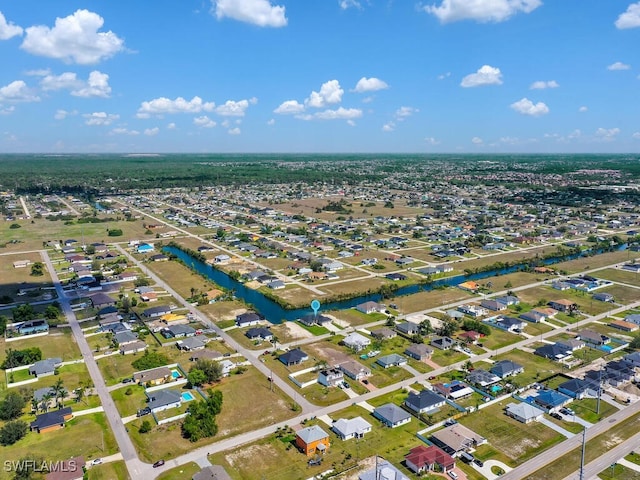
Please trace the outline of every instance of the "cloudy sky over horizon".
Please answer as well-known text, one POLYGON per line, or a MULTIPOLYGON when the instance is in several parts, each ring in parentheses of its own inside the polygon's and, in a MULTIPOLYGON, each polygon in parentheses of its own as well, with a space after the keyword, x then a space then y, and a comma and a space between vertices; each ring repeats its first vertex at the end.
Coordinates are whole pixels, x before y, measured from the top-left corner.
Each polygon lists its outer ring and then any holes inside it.
POLYGON ((420 0, 416 1, 370 0, 160 0, 144 2, 22 0, 17 2, 0 1, 0 153, 41 152, 459 152, 463 153, 640 152, 640 2, 613 0, 420 0))

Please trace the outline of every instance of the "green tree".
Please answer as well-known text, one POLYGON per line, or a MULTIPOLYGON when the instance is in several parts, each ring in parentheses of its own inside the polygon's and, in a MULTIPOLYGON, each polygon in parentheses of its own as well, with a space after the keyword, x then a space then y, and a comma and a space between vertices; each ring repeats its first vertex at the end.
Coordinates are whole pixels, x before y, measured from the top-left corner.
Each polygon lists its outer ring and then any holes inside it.
POLYGON ((0 444, 4 446, 12 445, 21 439, 27 434, 28 426, 26 422, 19 420, 14 420, 6 423, 0 430, 0 444))
POLYGON ((47 306, 44 312, 44 317, 49 320, 56 320, 59 316, 61 312, 59 308, 52 304, 47 306))
POLYGON ((144 354, 139 358, 132 362, 132 366, 138 370, 145 370, 158 367, 169 364, 169 359, 163 354, 156 351, 145 350, 144 354))
POLYGON ((44 275, 44 266, 42 262, 35 262, 33 265, 32 263, 30 275, 33 276, 40 276, 44 275))
POLYGON ((9 319, 5 316, 4 315, 0 315, 0 335, 4 335, 6 331, 6 327, 9 319))
POLYGON ((222 376, 222 368, 219 363, 209 359, 201 358, 196 361, 192 369, 200 370, 204 373, 205 377, 205 383, 211 383, 216 382, 220 380, 222 376))
POLYGON ((204 372, 197 368, 192 368, 187 375, 187 379, 190 385, 194 387, 197 386, 201 386, 205 383, 207 378, 204 372))
POLYGON ((33 308, 30 304, 24 304, 12 309, 12 315, 15 322, 22 322, 34 319, 37 317, 37 314, 33 308))
POLYGON ((218 430, 216 422, 216 416, 220 413, 222 406, 222 392, 218 391, 213 392, 209 390, 209 396, 206 400, 191 402, 189 409, 189 414, 185 419, 182 425, 182 435, 193 443, 202 438, 215 436, 218 430))
POLYGON ((26 405, 26 403, 22 395, 14 391, 10 391, 2 402, 0 402, 0 420, 12 420, 21 416, 23 410, 26 405))
POLYGON ((141 425, 139 429, 139 433, 144 434, 149 432, 152 430, 152 426, 150 422, 148 420, 144 420, 141 425))

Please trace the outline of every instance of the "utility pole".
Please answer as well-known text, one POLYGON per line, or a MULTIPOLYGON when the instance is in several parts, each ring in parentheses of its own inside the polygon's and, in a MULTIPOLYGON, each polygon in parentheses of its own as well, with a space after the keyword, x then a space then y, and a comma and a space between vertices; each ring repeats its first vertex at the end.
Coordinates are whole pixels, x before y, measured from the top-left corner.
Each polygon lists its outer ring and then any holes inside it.
POLYGON ((584 428, 583 426, 582 439, 581 460, 579 476, 579 480, 584 480, 584 461, 585 457, 586 435, 586 425, 584 428))
POLYGON ((600 412, 601 394, 602 388, 602 366, 601 365, 599 372, 598 389, 597 406, 597 410, 596 412, 599 416, 600 412))

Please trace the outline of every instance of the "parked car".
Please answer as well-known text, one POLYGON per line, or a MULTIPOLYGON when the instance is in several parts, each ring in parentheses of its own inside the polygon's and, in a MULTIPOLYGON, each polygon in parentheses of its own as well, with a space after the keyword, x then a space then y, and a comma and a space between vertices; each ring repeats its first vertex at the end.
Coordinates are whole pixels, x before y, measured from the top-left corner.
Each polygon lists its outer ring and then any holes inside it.
POLYGON ((160 460, 159 460, 154 463, 153 464, 153 468, 156 468, 164 465, 165 463, 166 462, 162 459, 160 460))
POLYGON ((134 381, 133 378, 129 377, 128 378, 124 378, 122 381, 122 383, 130 383, 134 381))
POLYGON ((551 412, 550 415, 551 417, 556 419, 561 420, 563 419, 562 415, 556 412, 551 412))
POLYGON ((368 385, 369 383, 370 382, 366 379, 364 379, 362 380, 363 384, 368 385))
POLYGON ((448 475, 451 479, 456 480, 458 479, 458 475, 454 471, 451 471, 447 472, 448 475))
POLYGON ((479 467, 483 467, 484 465, 483 461, 477 458, 474 458, 473 463, 474 463, 479 467))
POLYGON ((143 408, 145 409, 141 409, 137 411, 137 417, 139 417, 150 414, 151 412, 150 408, 148 407, 143 408))
POLYGON ((91 461, 91 465, 98 465, 103 463, 103 462, 102 458, 97 458, 91 461))

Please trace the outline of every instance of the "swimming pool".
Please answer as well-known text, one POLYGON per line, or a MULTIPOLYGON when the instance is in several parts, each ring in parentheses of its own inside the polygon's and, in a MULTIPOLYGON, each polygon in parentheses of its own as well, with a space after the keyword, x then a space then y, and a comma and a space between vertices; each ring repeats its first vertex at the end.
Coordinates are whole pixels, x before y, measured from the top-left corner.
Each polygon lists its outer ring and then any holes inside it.
POLYGON ((491 388, 491 392, 494 393, 496 393, 502 390, 503 387, 499 385, 493 385, 491 388))
POLYGON ((174 380, 178 378, 182 377, 182 376, 178 370, 172 370, 171 373, 172 377, 174 380))
POLYGON ((191 401, 195 399, 194 395, 190 392, 183 392, 181 395, 183 401, 186 402, 191 401))

